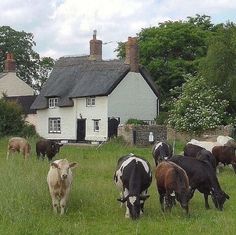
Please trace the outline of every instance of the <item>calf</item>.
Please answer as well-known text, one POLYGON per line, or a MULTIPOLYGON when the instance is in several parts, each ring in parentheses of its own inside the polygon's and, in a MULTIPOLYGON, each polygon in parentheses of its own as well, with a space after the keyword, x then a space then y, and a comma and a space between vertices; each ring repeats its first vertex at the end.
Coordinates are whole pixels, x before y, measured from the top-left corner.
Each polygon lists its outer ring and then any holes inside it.
POLYGON ((39 160, 41 154, 43 159, 45 158, 45 154, 47 157, 49 162, 50 161, 51 161, 54 156, 59 152, 61 146, 63 146, 63 144, 58 143, 55 141, 51 140, 47 140, 41 139, 43 140, 39 140, 36 144, 36 153, 39 160))
POLYGON ((236 172, 236 162, 235 149, 233 147, 225 146, 215 146, 212 150, 212 154, 213 154, 216 160, 216 164, 223 163, 225 165, 232 164, 235 174, 236 172))
POLYGON ((29 158, 30 150, 31 149, 30 145, 26 139, 21 137, 14 137, 10 139, 9 139, 8 143, 7 158, 8 159, 10 154, 15 152, 22 153, 25 159, 29 158))
POLYGON ((144 204, 145 200, 150 196, 146 194, 149 186, 150 186, 152 179, 151 169, 149 163, 145 160, 139 157, 132 154, 121 157, 118 161, 116 170, 114 176, 114 180, 116 185, 121 191, 122 198, 116 200, 126 204, 126 210, 125 217, 127 218, 131 217, 133 219, 137 219, 143 212, 144 204))
POLYGON ((61 215, 63 215, 64 214, 66 205, 70 191, 72 182, 72 173, 71 169, 77 167, 77 163, 76 162, 72 163, 70 163, 65 159, 62 159, 52 162, 47 176, 47 181, 52 201, 52 204, 54 212, 57 213, 60 206, 61 211, 61 215))
POLYGON ((157 166, 155 174, 156 181, 157 187, 160 197, 160 201, 162 210, 165 211, 164 203, 166 204, 166 208, 171 209, 173 205, 173 200, 172 195, 174 194, 176 198, 180 203, 181 207, 185 209, 186 210, 186 214, 188 214, 189 210, 188 211, 189 191, 189 182, 188 177, 185 171, 180 167, 174 163, 169 161, 163 161, 157 166))
POLYGON ((170 160, 178 165, 184 169, 188 175, 190 187, 190 198, 192 198, 195 190, 197 189, 200 192, 204 194, 205 204, 205 208, 209 210, 208 195, 211 195, 216 208, 222 211, 224 203, 229 197, 221 188, 213 168, 209 162, 201 161, 197 159, 183 156, 175 156, 170 159, 170 160))
POLYGON ((154 145, 152 149, 152 155, 154 159, 156 166, 159 165, 157 164, 164 160, 168 160, 172 155, 173 154, 172 147, 171 145, 165 142, 163 142, 157 141, 154 145))

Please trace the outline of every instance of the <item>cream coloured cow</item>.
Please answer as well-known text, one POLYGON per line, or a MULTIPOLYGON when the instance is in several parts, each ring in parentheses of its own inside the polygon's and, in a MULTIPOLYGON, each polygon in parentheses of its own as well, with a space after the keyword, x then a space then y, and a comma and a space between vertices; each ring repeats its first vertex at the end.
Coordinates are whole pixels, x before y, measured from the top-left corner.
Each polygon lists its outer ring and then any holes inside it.
POLYGON ((8 143, 7 158, 8 159, 10 154, 15 152, 22 153, 25 159, 29 158, 30 150, 31 149, 30 145, 26 139, 21 137, 14 137, 10 139, 9 139, 8 143))
POLYGON ((67 159, 61 159, 55 161, 50 164, 50 168, 47 177, 47 181, 52 201, 52 204, 54 212, 57 213, 60 207, 61 211, 60 212, 62 216, 64 214, 66 205, 71 188, 72 180, 73 180, 72 173, 71 169, 77 167, 77 162, 69 163, 67 159))

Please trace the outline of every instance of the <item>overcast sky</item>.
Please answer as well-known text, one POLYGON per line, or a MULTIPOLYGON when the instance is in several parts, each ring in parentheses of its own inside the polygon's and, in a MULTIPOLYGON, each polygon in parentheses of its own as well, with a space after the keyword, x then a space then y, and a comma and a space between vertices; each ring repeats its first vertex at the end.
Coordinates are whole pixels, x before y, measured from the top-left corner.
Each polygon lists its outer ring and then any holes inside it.
POLYGON ((18 31, 24 31, 29 33, 33 33, 35 41, 37 45, 34 49, 42 56, 50 56, 57 60, 60 56, 71 55, 78 55, 89 54, 89 40, 92 38, 93 30, 97 29, 97 38, 103 40, 103 59, 109 59, 117 58, 114 50, 117 46, 117 41, 126 41, 129 36, 135 36, 143 28, 153 26, 157 26, 159 22, 163 22, 167 20, 186 20, 186 16, 195 16, 195 14, 205 14, 211 16, 213 23, 224 23, 229 20, 236 23, 236 0, 0 0, 0 7, 1 11, 0 18, 0 26, 6 25, 18 31))

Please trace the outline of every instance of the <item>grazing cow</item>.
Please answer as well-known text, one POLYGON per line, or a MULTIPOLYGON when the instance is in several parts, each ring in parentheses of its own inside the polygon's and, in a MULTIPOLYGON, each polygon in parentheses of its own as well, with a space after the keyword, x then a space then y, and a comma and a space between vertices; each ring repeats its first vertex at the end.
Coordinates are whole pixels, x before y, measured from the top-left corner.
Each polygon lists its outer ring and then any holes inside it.
POLYGON ((158 191, 160 196, 160 200, 161 206, 163 213, 165 210, 165 206, 166 206, 167 209, 172 210, 171 209, 173 205, 173 195, 174 193, 175 197, 180 204, 182 208, 186 209, 186 213, 187 215, 189 211, 188 207, 189 195, 189 182, 188 177, 185 171, 179 166, 172 162, 168 161, 164 161, 157 165, 155 174, 156 182, 158 191))
POLYGON ((230 198, 229 197, 221 188, 217 178, 214 170, 210 163, 206 161, 201 161, 197 159, 189 157, 183 156, 173 156, 170 160, 172 161, 184 169, 188 175, 190 188, 190 198, 192 198, 196 189, 200 192, 204 194, 205 204, 205 208, 209 210, 208 195, 211 195, 213 201, 216 208, 223 211, 223 207, 225 200, 230 198))
POLYGON ((171 156, 172 157, 173 152, 172 150, 172 146, 169 144, 165 142, 163 142, 157 141, 154 145, 152 149, 152 155, 154 159, 156 166, 162 161, 164 160, 168 160, 171 156))
POLYGON ((199 146, 203 148, 204 148, 212 153, 212 151, 213 147, 217 146, 221 146, 221 144, 217 142, 207 141, 200 141, 193 139, 189 142, 188 143, 199 146))
POLYGON ((144 205, 145 200, 150 196, 146 194, 149 186, 150 186, 152 179, 151 169, 149 163, 145 160, 133 154, 129 154, 129 155, 121 157, 118 161, 116 170, 114 176, 114 180, 116 185, 121 191, 122 198, 116 200, 126 204, 126 210, 125 217, 127 218, 131 217, 133 219, 137 219, 143 213, 144 205))
POLYGON ((207 150, 202 147, 189 143, 188 142, 184 148, 184 156, 187 156, 196 158, 200 160, 207 161, 209 161, 216 172, 216 160, 212 153, 211 152, 207 150))
POLYGON ((52 201, 52 204, 54 212, 57 213, 59 208, 62 210, 60 212, 62 216, 64 214, 66 205, 70 191, 72 182, 72 173, 71 169, 77 167, 77 163, 76 162, 72 163, 69 163, 68 160, 64 159, 60 159, 53 162, 51 164, 47 177, 47 181, 52 201))
POLYGON ((51 140, 47 140, 41 139, 43 140, 39 140, 36 144, 36 152, 38 159, 39 159, 42 154, 42 159, 46 158, 45 157, 46 154, 49 162, 50 161, 51 161, 54 156, 59 152, 61 146, 63 146, 63 144, 58 143, 55 141, 51 140))
POLYGON ((217 138, 217 142, 221 144, 222 145, 228 146, 231 147, 236 148, 236 144, 235 140, 231 137, 227 136, 218 136, 217 138))
POLYGON ((235 149, 233 147, 225 146, 215 146, 212 150, 212 154, 213 154, 216 160, 216 164, 223 163, 225 165, 232 164, 235 174, 236 172, 236 162, 235 149))
POLYGON ((25 159, 29 158, 30 150, 31 149, 30 145, 26 139, 21 137, 14 137, 10 139, 9 139, 8 143, 7 158, 8 159, 10 154, 15 152, 22 153, 25 159))

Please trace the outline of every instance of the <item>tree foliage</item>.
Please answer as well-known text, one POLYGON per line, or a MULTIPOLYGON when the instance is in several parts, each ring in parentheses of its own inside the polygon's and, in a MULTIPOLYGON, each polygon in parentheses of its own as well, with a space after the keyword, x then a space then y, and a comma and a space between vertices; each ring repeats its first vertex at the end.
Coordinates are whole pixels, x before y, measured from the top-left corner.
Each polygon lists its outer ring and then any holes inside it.
POLYGON ((17 31, 8 26, 1 26, 0 29, 0 72, 4 70, 4 62, 6 58, 6 52, 12 52, 16 61, 17 67, 17 75, 30 86, 37 90, 41 88, 41 83, 43 83, 45 79, 45 75, 50 73, 53 66, 54 62, 52 58, 44 59, 43 57, 41 60, 39 54, 32 49, 36 44, 33 39, 33 33, 27 33, 23 31, 17 31))
MULTIPOLYGON (((188 21, 168 21, 161 23, 156 27, 152 27, 143 29, 138 34, 138 39, 140 51, 140 63, 147 67, 158 86, 163 97, 169 96, 169 90, 177 86, 180 86, 184 81, 184 75, 189 73, 193 75, 197 73, 200 59, 206 56, 209 37, 215 32, 216 28, 211 22, 211 18, 205 15, 201 16, 196 14, 196 17, 188 17, 188 21)), ((118 57, 121 58, 125 55, 124 43, 119 42, 116 51, 118 53, 118 57)))
POLYGON ((167 104, 169 111, 169 115, 168 122, 172 127, 178 131, 199 132, 209 129, 213 129, 219 125, 224 124, 225 120, 228 116, 226 113, 226 109, 229 104, 227 100, 223 99, 223 92, 216 86, 209 85, 204 77, 200 77, 188 75, 186 78, 186 82, 181 87, 177 87, 172 91, 173 97, 167 104))
POLYGON ((17 134, 20 133, 23 128, 24 124, 24 117, 23 112, 21 108, 17 103, 13 102, 8 102, 4 98, 0 99, 0 136, 11 135, 17 134))
POLYGON ((202 59, 200 66, 200 71, 203 76, 208 78, 208 80, 211 84, 220 86, 224 85, 226 87, 225 92, 225 96, 230 102, 231 113, 236 113, 236 53, 236 25, 233 23, 228 23, 225 25, 221 25, 214 37, 212 37, 210 43, 208 51, 206 57, 202 59))

